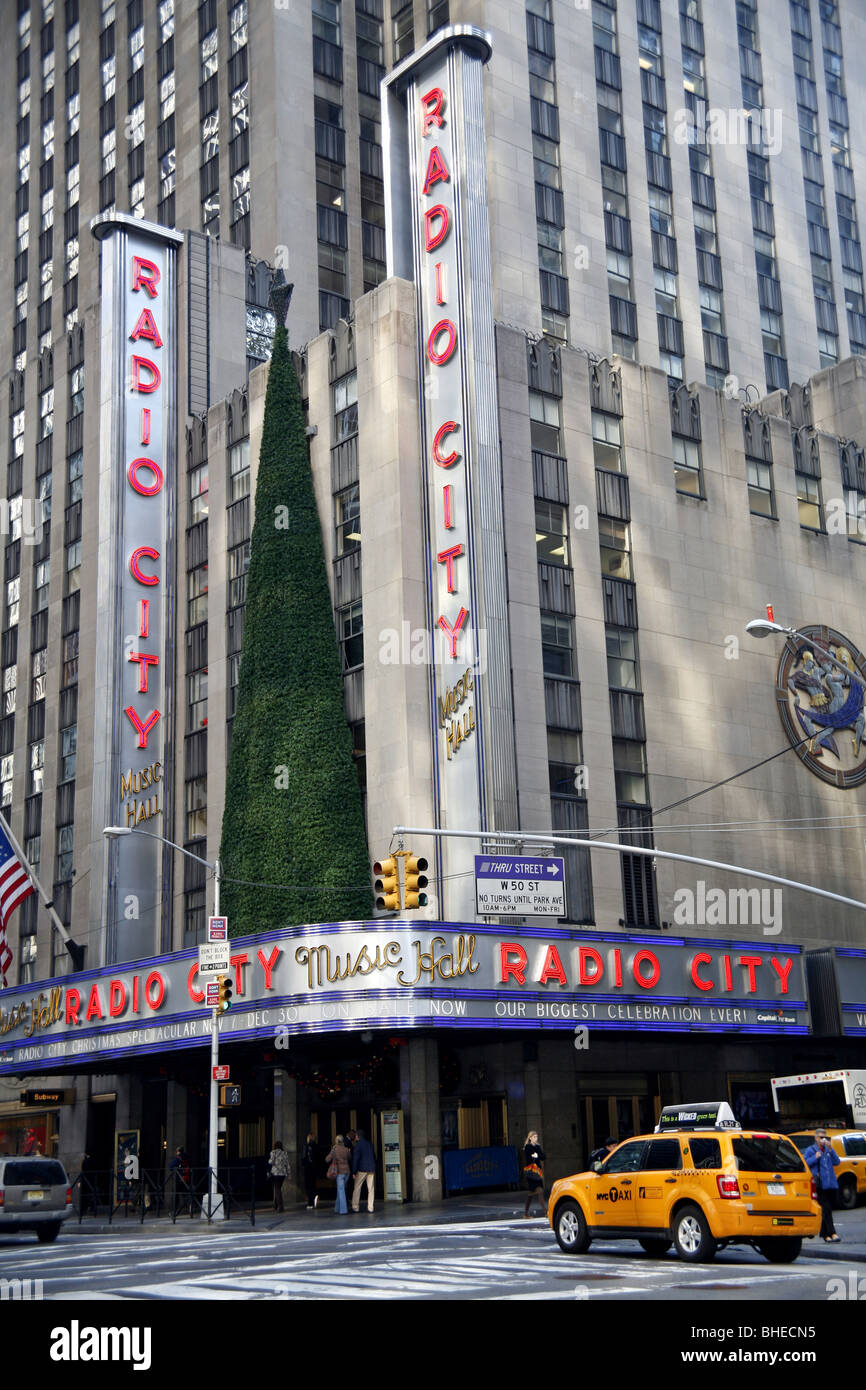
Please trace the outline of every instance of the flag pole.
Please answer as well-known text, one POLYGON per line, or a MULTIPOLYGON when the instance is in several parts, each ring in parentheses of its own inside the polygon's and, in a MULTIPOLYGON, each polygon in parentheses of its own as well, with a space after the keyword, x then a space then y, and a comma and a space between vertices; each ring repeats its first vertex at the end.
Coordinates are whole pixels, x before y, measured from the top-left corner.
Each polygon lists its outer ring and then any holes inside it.
POLYGON ((22 848, 13 833, 10 825, 4 816, 2 820, 3 831, 18 855, 51 918, 53 924, 60 934, 75 966, 80 969, 82 965, 82 949, 73 939, 69 930, 62 921, 32 868, 22 848))

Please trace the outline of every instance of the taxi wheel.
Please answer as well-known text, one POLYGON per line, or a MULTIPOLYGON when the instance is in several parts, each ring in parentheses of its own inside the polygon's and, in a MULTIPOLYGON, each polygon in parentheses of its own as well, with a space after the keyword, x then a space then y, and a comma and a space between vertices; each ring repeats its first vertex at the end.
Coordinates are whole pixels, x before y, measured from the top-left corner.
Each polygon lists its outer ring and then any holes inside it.
POLYGON ((661 1257, 670 1249, 671 1241, 663 1238, 640 1238, 638 1242, 647 1255, 654 1257, 661 1257))
POLYGON ((571 1200, 566 1200, 557 1209, 554 1224, 555 1233, 559 1246, 566 1254, 583 1254, 589 1247, 591 1243, 583 1213, 578 1204, 571 1200))
POLYGON ((713 1259, 717 1250, 717 1242, 713 1237, 706 1218, 700 1208, 692 1203, 681 1208, 676 1214, 673 1225, 674 1243, 679 1257, 688 1262, 704 1262, 713 1259))
POLYGON ((841 1209, 850 1210, 855 1208, 857 1204, 857 1191, 856 1182, 849 1179, 840 1182, 839 1187, 839 1202, 841 1209))
POLYGON ((797 1259, 800 1254, 802 1246, 802 1239, 798 1237, 776 1237, 756 1242, 759 1252, 769 1261, 773 1263, 790 1263, 797 1259))

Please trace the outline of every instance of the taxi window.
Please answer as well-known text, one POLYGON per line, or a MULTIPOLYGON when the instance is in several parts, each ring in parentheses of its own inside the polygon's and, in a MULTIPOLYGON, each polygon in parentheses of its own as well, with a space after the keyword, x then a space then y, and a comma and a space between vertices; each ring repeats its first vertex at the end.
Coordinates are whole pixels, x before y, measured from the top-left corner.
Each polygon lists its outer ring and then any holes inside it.
POLYGON ((679 1141, 674 1137, 650 1140, 641 1166, 643 1171, 678 1170, 682 1168, 682 1159, 679 1141))
POLYGON ((814 1144, 814 1137, 810 1135, 799 1135, 791 1137, 791 1142, 803 1153, 814 1144))
POLYGON ((761 1136, 753 1135, 748 1137, 734 1138, 732 1142, 734 1156, 740 1170, 751 1172, 803 1172, 804 1162, 801 1155, 789 1140, 776 1136, 761 1136))
POLYGON ((690 1166, 696 1169, 703 1169, 714 1170, 722 1168, 721 1146, 719 1140, 713 1137, 692 1137, 689 1141, 689 1150, 690 1166))
POLYGON ((844 1141, 845 1151, 848 1156, 855 1156, 866 1157, 866 1137, 862 1136, 845 1136, 844 1141))
POLYGON ((626 1172, 637 1172, 641 1167, 641 1161, 646 1142, 642 1140, 624 1144, 614 1152, 605 1164, 602 1171, 605 1175, 626 1172))

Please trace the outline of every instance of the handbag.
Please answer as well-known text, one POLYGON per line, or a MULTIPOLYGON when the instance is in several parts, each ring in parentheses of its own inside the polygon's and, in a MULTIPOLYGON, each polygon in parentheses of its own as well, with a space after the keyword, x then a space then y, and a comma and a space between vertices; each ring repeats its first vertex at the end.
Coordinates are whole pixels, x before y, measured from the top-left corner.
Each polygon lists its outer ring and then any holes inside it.
POLYGON ((336 1178, 338 1170, 336 1160, 333 1160, 329 1166, 326 1175, 328 1179, 336 1178))

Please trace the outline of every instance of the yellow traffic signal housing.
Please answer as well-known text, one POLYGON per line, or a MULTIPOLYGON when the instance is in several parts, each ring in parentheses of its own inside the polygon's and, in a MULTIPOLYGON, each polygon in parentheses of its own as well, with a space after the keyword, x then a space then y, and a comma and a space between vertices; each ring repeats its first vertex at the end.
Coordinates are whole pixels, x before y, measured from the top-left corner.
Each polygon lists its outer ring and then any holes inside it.
POLYGON ((216 1007, 218 1013, 222 1013, 228 1010, 231 1005, 233 990, 231 979, 227 976, 218 976, 219 994, 219 1001, 216 1007))
POLYGON ((396 858, 392 856, 382 861, 376 861, 373 866, 373 871, 375 876, 376 907, 381 910, 399 911, 401 907, 399 876, 398 864, 396 858))
POLYGON ((410 854, 404 859, 404 907, 407 911, 428 905, 428 898, 425 892, 420 891, 428 886, 428 879, 425 872, 428 867, 428 861, 422 857, 415 857, 410 854))

